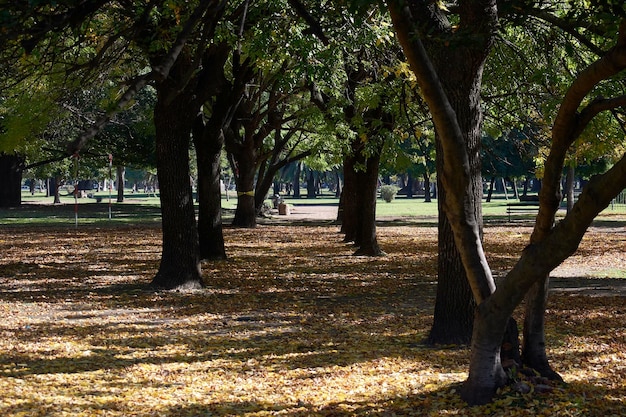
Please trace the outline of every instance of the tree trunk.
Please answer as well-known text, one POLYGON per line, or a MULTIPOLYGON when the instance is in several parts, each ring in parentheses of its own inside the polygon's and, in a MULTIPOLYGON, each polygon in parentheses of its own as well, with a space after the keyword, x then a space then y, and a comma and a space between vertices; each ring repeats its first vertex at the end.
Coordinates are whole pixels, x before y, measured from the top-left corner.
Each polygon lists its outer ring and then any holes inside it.
MULTIPOLYGON (((389 1, 390 13, 400 42, 421 89, 421 93, 429 107, 435 127, 438 152, 437 175, 441 177, 440 200, 442 189, 446 192, 442 207, 450 225, 474 298, 479 306, 474 323, 470 372, 463 391, 463 398, 471 403, 484 391, 489 399, 497 387, 504 382, 504 372, 500 362, 499 351, 508 316, 503 320, 500 329, 490 315, 485 315, 481 304, 487 301, 495 290, 495 284, 482 247, 482 183, 480 165, 480 136, 482 116, 480 105, 480 94, 482 71, 493 40, 493 29, 497 23, 497 10, 495 0, 464 4, 460 10, 464 31, 455 32, 448 20, 431 4, 418 1, 403 2, 389 1), (451 48, 441 48, 441 37, 450 37, 451 48), (463 42, 454 38, 458 32, 465 39, 472 35, 473 41, 463 42), (485 321, 496 325, 495 329, 485 325, 485 321)), ((439 276, 439 282, 455 278, 448 276, 439 276)), ((452 303, 466 301, 448 299, 441 302, 452 303)))
POLYGON ((408 173, 406 176, 406 181, 404 181, 404 176, 402 176, 402 186, 403 184, 401 191, 405 192, 406 198, 413 198, 413 194, 415 186, 415 180, 412 174, 408 173))
POLYGON ((523 182, 523 187, 522 196, 525 197, 527 196, 529 181, 530 183, 530 179, 529 177, 525 177, 524 184, 523 182))
POLYGON ((335 169, 334 171, 336 182, 336 184, 335 197, 339 199, 342 193, 342 181, 340 173, 341 172, 337 169, 335 169))
MULTIPOLYGON (((449 216, 457 217, 449 209, 461 195, 452 195, 447 191, 444 183, 445 177, 456 170, 446 158, 444 154, 441 135, 436 129, 436 162, 438 175, 439 239, 441 243, 439 247, 438 292, 436 302, 435 313, 445 314, 446 318, 435 317, 431 331, 432 339, 441 344, 466 343, 471 339, 474 316, 473 299, 488 296, 488 291, 479 290, 482 294, 478 295, 476 290, 472 290, 458 247, 458 236, 454 235, 449 216), (452 320, 447 325, 443 320, 452 320), (440 293, 439 286, 443 287, 440 293)), ((476 233, 475 238, 464 234, 463 239, 473 240, 477 238, 482 242, 482 183, 480 153, 479 149, 481 141, 480 133, 481 115, 476 84, 477 79, 467 72, 462 77, 458 71, 458 67, 449 65, 450 58, 457 60, 460 67, 464 65, 469 69, 468 63, 461 63, 466 55, 456 56, 448 52, 434 56, 444 91, 453 110, 463 138, 464 145, 468 159, 467 164, 468 176, 464 181, 462 189, 451 190, 452 193, 462 193, 462 203, 466 214, 471 216, 472 234, 476 233)), ((474 260, 481 270, 487 265, 474 260)), ((490 276, 490 270, 480 272, 490 276)))
POLYGON ((497 315, 480 305, 476 310, 472 338, 469 375, 461 389, 461 397, 470 404, 484 404, 490 402, 497 389, 505 384, 507 379, 500 358, 500 351, 502 340, 508 318, 508 314, 497 315))
POLYGON ((517 184, 515 178, 511 178, 509 179, 511 183, 513 188, 513 192, 514 198, 515 200, 519 200, 519 192, 517 186, 517 184))
POLYGON ((225 248, 222 224, 221 189, 220 178, 221 166, 220 157, 224 142, 220 123, 205 125, 202 116, 198 116, 194 125, 193 136, 196 152, 198 176, 197 192, 199 205, 198 212, 199 253, 202 260, 223 260, 227 258, 225 248))
POLYGON ((315 176, 315 172, 311 169, 309 169, 307 184, 307 198, 312 199, 316 198, 316 189, 315 176))
POLYGON ((264 161, 264 169, 259 170, 259 172, 255 188, 255 205, 257 214, 260 214, 266 197, 269 193, 270 190, 273 186, 274 195, 280 195, 281 189, 281 181, 274 181, 282 165, 276 163, 274 160, 264 161))
POLYGON ((358 248, 354 255, 367 256, 381 256, 385 254, 378 245, 376 233, 376 206, 378 182, 378 178, 381 144, 377 151, 370 155, 365 162, 366 169, 357 173, 358 198, 357 223, 356 238, 355 242, 358 248))
POLYGON ((568 166, 567 169, 565 188, 567 207, 567 213, 570 213, 573 207, 575 200, 574 190, 575 178, 575 170, 574 166, 568 166))
POLYGON ((237 197, 238 197, 236 210, 232 225, 237 227, 248 228, 255 228, 257 225, 256 219, 257 213, 255 205, 255 179, 256 167, 255 163, 256 159, 255 150, 253 147, 252 141, 248 140, 241 149, 241 152, 236 157, 238 173, 236 179, 237 197))
POLYGON ((507 201, 509 200, 508 195, 506 183, 505 178, 501 177, 501 183, 503 191, 505 196, 505 200, 507 201))
POLYGON ((117 165, 116 169, 117 173, 117 202, 120 203, 124 201, 125 176, 125 166, 121 165, 117 165))
POLYGON ((300 178, 301 172, 302 162, 297 162, 296 164, 293 182, 293 197, 296 198, 300 198, 301 196, 300 183, 300 178))
POLYGON ((191 111, 189 107, 190 99, 186 94, 180 94, 175 78, 157 85, 157 101, 154 113, 156 133, 156 146, 157 172, 160 191, 163 237, 161 261, 158 271, 152 282, 152 286, 165 289, 200 288, 203 284, 200 267, 198 230, 196 224, 194 205, 189 173, 189 144, 193 123, 197 110, 191 111))
MULTIPOLYGON (((457 249, 449 221, 445 215, 440 214, 438 224, 438 280, 433 323, 427 341, 431 344, 469 344, 471 340, 474 317, 474 311, 476 306, 460 255, 457 249)), ((439 212, 443 213, 446 197, 446 192, 440 181, 440 176, 437 176, 439 195, 437 201, 439 212)), ((443 163, 440 158, 436 158, 439 164, 443 163)), ((441 152, 438 147, 438 155, 441 152)))
POLYGON ((61 203, 60 196, 60 189, 62 182, 61 178, 60 176, 56 176, 52 178, 51 177, 51 182, 50 186, 53 193, 53 204, 59 204, 61 203))
POLYGON ((424 179, 424 187, 425 197, 424 202, 431 202, 431 187, 430 176, 426 171, 423 175, 424 179))
POLYGON ((526 295, 523 335, 522 356, 522 363, 528 367, 535 370, 545 377, 556 380, 563 380, 551 367, 548 360, 546 352, 545 333, 545 310, 547 305, 549 276, 545 275, 542 279, 534 284, 526 295))
POLYGON ((0 207, 17 207, 21 205, 21 189, 22 175, 24 164, 24 159, 17 155, 0 154, 0 207))
POLYGON ((341 226, 341 231, 344 235, 344 242, 355 242, 357 237, 358 201, 358 196, 357 192, 358 182, 357 172, 355 171, 356 157, 352 155, 345 155, 343 164, 344 170, 344 186, 342 194, 342 206, 341 215, 342 219, 341 226))

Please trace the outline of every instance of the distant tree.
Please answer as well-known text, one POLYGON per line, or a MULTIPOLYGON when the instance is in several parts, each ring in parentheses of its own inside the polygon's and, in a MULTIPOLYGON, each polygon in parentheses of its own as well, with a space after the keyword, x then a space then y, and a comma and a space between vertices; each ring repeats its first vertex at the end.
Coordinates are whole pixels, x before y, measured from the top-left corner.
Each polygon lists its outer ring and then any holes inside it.
POLYGON ((21 205, 21 193, 22 175, 24 164, 23 158, 15 154, 8 154, 0 153, 0 207, 13 207, 21 205))
POLYGON ((493 185, 493 181, 498 177, 511 180, 515 188, 515 179, 525 177, 534 177, 536 160, 539 153, 539 142, 536 136, 539 133, 528 128, 525 132, 515 129, 508 132, 502 136, 496 139, 488 135, 483 136, 481 153, 482 165, 482 173, 484 177, 491 178, 491 184, 486 201, 490 201, 493 185))

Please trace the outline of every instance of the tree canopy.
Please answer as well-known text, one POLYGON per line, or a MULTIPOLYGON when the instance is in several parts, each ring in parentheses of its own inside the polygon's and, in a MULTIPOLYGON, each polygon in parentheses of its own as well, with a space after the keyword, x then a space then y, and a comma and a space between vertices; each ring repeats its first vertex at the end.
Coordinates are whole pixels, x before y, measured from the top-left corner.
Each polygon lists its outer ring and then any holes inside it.
POLYGON ((409 170, 419 164, 428 179, 434 150, 439 187, 441 259, 455 259, 457 269, 446 275, 460 281, 446 281, 449 288, 464 288, 463 315, 473 315, 472 296, 478 306, 474 317, 470 373, 461 395, 470 403, 488 402, 506 379, 500 348, 514 309, 527 297, 522 358, 511 358, 516 366, 529 366, 548 378, 558 379, 545 354, 544 318, 549 272, 574 252, 591 221, 626 185, 625 127, 626 85, 626 10, 622 1, 462 1, 449 3, 391 0, 384 6, 367 1, 338 2, 316 1, 169 1, 133 2, 99 0, 37 1, 6 2, 0 10, 0 150, 31 154, 45 145, 63 156, 117 151, 128 163, 152 158, 153 146, 161 190, 163 243, 161 263, 152 285, 161 288, 198 288, 204 286, 199 245, 204 233, 196 221, 190 182, 189 150, 193 134, 199 162, 226 144, 237 181, 242 225, 254 225, 256 205, 281 165, 325 148, 325 162, 343 160, 344 169, 367 196, 355 201, 360 208, 350 220, 369 218, 371 229, 351 237, 362 249, 364 239, 376 246, 374 209, 380 158, 409 170), (535 229, 517 263, 496 286, 482 242, 482 169, 491 175, 520 176, 533 171, 533 163, 542 167, 535 171, 543 180, 535 229), (599 160, 608 169, 591 179, 571 212, 557 225, 554 218, 561 201, 561 178, 565 166, 586 165, 599 160))

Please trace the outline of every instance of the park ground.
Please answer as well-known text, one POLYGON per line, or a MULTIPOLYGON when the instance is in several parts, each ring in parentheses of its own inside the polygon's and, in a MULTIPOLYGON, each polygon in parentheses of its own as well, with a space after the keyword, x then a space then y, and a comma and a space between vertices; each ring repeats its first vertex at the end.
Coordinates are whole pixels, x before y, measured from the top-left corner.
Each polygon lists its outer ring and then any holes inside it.
MULTIPOLYGON (((118 221, 101 221, 104 205, 83 206, 78 227, 72 222, 73 207, 25 206, 20 212, 2 211, 0 236, 0 414, 4 416, 340 416, 344 415, 399 416, 626 416, 626 306, 626 217, 609 213, 591 228, 577 253, 554 271, 547 317, 549 354, 567 384, 538 388, 522 374, 515 377, 533 388, 524 395, 508 387, 501 390, 492 405, 469 408, 458 399, 459 384, 466 378, 469 350, 465 347, 423 345, 432 317, 436 278, 436 224, 428 215, 418 219, 396 216, 381 219, 378 230, 380 243, 387 255, 379 258, 353 257, 351 246, 342 242, 330 208, 315 210, 294 205, 291 216, 271 216, 254 230, 224 228, 229 260, 202 264, 206 288, 191 292, 154 292, 147 287, 159 264, 161 238, 159 225, 149 210, 113 208, 118 221)), ((512 266, 532 230, 526 220, 508 222, 503 215, 486 224, 485 247, 496 276, 512 266)))

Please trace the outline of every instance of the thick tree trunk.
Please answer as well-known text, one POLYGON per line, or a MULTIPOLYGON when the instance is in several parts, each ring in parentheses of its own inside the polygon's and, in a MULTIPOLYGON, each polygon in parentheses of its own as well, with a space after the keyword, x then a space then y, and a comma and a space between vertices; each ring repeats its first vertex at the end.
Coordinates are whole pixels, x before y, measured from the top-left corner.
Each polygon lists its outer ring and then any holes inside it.
MULTIPOLYGON (((476 305, 463 265, 460 255, 457 249, 449 220, 443 213, 446 199, 446 192, 440 181, 440 176, 438 176, 438 183, 439 195, 437 201, 440 214, 438 224, 438 281, 433 322, 427 342, 431 344, 469 344, 471 340, 474 317, 474 312, 476 305)), ((437 164, 443 164, 442 158, 437 158, 437 164)), ((439 156, 441 152, 438 146, 437 152, 439 156)), ((442 170, 444 166, 440 166, 437 171, 442 170)))
MULTIPOLYGON (((500 361, 499 351, 508 315, 499 323, 484 310, 481 304, 488 300, 495 289, 495 284, 482 247, 482 213, 481 209, 482 183, 480 172, 480 131, 481 123, 480 94, 482 72, 493 38, 493 28, 497 22, 497 10, 495 0, 484 0, 473 5, 467 4, 460 8, 464 30, 462 36, 475 35, 472 42, 456 43, 455 47, 441 48, 440 37, 455 36, 449 21, 428 3, 413 1, 404 3, 393 1, 389 4, 392 19, 400 41, 432 115, 442 162, 437 164, 442 187, 446 192, 443 206, 454 236, 474 298, 479 306, 474 323, 470 372, 463 391, 463 397, 469 402, 480 402, 481 398, 475 398, 487 391, 486 398, 490 399, 497 386, 503 383, 504 373, 500 361), (497 326, 493 328, 485 325, 486 321, 497 326)), ((452 278, 440 276, 439 282, 452 278)), ((451 303, 457 300, 445 300, 451 303)))
MULTIPOLYGON (((237 227, 248 228, 253 228, 257 226, 256 218, 257 214, 255 203, 255 179, 256 167, 255 162, 256 160, 255 151, 252 146, 245 146, 241 148, 241 152, 236 156, 238 173, 236 178, 237 196, 238 197, 236 210, 232 225, 237 227)), ((250 143, 252 141, 247 141, 246 144, 250 143)))
POLYGON ((199 252, 201 260, 222 260, 227 258, 224 241, 221 211, 221 191, 220 178, 221 166, 220 157, 224 141, 221 129, 213 125, 205 125, 200 115, 194 126, 193 137, 196 150, 198 177, 197 189, 199 206, 198 213, 199 252))
POLYGON ((355 242, 357 231, 358 205, 357 189, 358 185, 357 173, 355 170, 356 157, 352 155, 346 155, 343 162, 344 174, 344 186, 341 198, 341 208, 340 212, 341 218, 341 231, 344 235, 344 242, 355 242))
POLYGON ((163 237, 161 261, 158 271, 152 282, 152 286, 165 289, 200 288, 203 284, 200 268, 199 243, 189 171, 189 144, 195 112, 190 114, 189 99, 186 95, 177 95, 172 99, 167 98, 173 90, 178 90, 178 86, 163 83, 157 89, 157 103, 155 107, 156 146, 157 172, 160 190, 163 237))
POLYGON ((354 255, 367 256, 381 256, 385 254, 381 249, 377 241, 376 228, 376 206, 378 182, 378 177, 381 145, 379 151, 368 157, 365 163, 366 170, 357 173, 358 181, 358 194, 357 231, 355 243, 358 247, 354 255))
POLYGON ((476 311, 472 339, 469 376, 461 390, 461 397, 470 404, 484 404, 490 402, 497 389, 506 383, 507 378, 500 360, 500 350, 503 336, 508 320, 508 315, 498 315, 480 305, 476 311))
MULTIPOLYGON (((443 182, 457 168, 447 165, 451 163, 444 153, 441 135, 436 132, 436 161, 438 174, 439 242, 438 295, 436 301, 435 314, 445 314, 445 318, 435 317, 431 331, 431 340, 441 344, 468 343, 471 339, 474 316, 474 298, 482 299, 489 295, 489 291, 484 289, 472 291, 458 247, 459 235, 455 236, 449 217, 457 218, 456 214, 449 209, 457 199, 462 199, 465 215, 470 215, 474 236, 467 235, 463 239, 482 239, 482 183, 480 153, 480 135, 481 113, 477 98, 478 90, 476 83, 480 83, 473 74, 466 74, 464 78, 456 71, 458 67, 449 65, 450 54, 436 55, 443 89, 454 112, 461 131, 468 159, 467 163, 468 175, 464 182, 463 190, 459 188, 451 189, 451 193, 462 193, 462 195, 450 195, 443 182), (443 320, 451 320, 447 325, 443 320), (446 340, 444 336, 451 338, 446 340)), ((482 270, 486 274, 490 276, 490 271, 482 270)), ((481 270, 487 265, 480 265, 481 270)))
POLYGON ((24 159, 17 155, 12 155, 0 154, 0 207, 17 207, 21 205, 21 189, 22 175, 24 164, 24 159))

